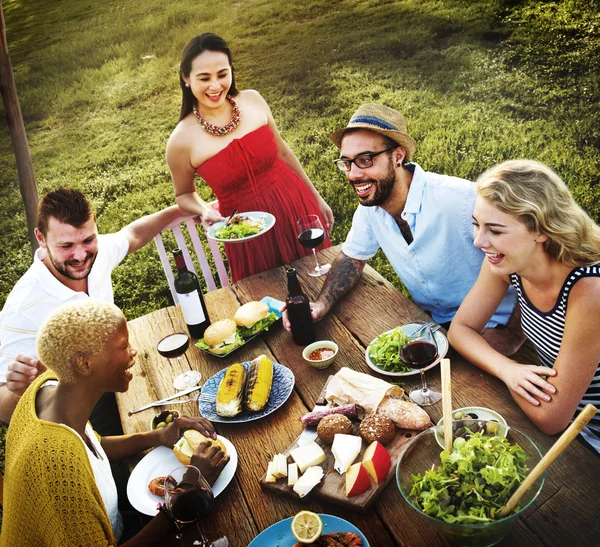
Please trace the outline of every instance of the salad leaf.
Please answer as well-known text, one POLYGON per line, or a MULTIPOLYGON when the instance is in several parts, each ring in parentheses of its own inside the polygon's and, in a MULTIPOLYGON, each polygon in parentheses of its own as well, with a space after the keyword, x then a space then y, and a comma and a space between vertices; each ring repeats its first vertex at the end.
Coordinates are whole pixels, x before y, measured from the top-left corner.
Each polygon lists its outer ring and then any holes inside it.
POLYGON ((239 239, 260 233, 264 228, 264 219, 255 219, 248 217, 242 217, 237 215, 231 219, 229 225, 216 229, 213 236, 219 239, 239 239))
POLYGON ((256 334, 262 331, 267 331, 274 322, 278 320, 278 316, 273 312, 271 311, 262 319, 250 327, 244 327, 238 326, 238 332, 242 338, 247 338, 256 334))
POLYGON ((370 356, 377 366, 383 370, 390 372, 402 373, 412 371, 400 360, 400 352, 410 339, 402 330, 401 327, 397 327, 388 333, 381 334, 370 346, 370 356))
POLYGON ((511 444, 505 437, 488 437, 479 431, 462 443, 455 444, 452 451, 443 450, 440 455, 441 463, 437 468, 413 476, 413 487, 410 494, 416 506, 428 515, 450 523, 464 524, 483 523, 495 520, 500 510, 525 478, 528 470, 525 464, 527 455, 520 446, 511 444))

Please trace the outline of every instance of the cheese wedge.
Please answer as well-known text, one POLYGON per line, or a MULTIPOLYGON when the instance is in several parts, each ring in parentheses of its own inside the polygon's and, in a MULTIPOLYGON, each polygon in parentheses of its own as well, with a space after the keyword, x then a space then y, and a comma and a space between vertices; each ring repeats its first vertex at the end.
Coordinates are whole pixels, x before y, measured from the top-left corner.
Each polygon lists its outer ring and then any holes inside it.
POLYGON ((303 473, 310 467, 317 466, 326 460, 326 455, 320 446, 313 441, 305 445, 296 448, 291 451, 290 454, 293 459, 297 464, 301 472, 303 473))
POLYGON ((323 469, 319 466, 311 466, 306 469, 306 471, 298 480, 292 489, 301 497, 306 496, 316 485, 320 483, 324 475, 323 469))
POLYGON ((350 467, 360 452, 362 445, 362 438, 353 435, 335 434, 331 449, 335 459, 334 468, 337 471, 341 474, 344 474, 350 467))
POLYGON ((288 473, 287 477, 288 479, 287 483, 289 487, 290 487, 294 486, 297 482, 299 477, 298 476, 298 467, 296 463, 290 463, 292 464, 288 464, 288 473))
POLYGON ((270 483, 274 483, 276 482, 276 478, 273 473, 274 469, 274 464, 272 461, 268 463, 268 467, 267 472, 265 479, 265 482, 270 483))

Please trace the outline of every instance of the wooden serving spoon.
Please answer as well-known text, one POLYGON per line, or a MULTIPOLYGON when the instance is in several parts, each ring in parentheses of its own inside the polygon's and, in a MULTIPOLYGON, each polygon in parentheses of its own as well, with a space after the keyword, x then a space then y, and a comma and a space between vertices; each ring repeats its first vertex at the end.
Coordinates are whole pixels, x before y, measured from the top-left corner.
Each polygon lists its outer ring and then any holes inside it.
POLYGON ((452 415, 451 384, 451 374, 450 359, 441 359, 442 400, 443 412, 443 428, 445 449, 450 452, 452 451, 453 442, 452 425, 453 420, 452 415))
POLYGON ((532 470, 498 514, 503 517, 510 513, 523 495, 552 463, 563 452, 598 411, 596 407, 588 403, 582 411, 532 470))

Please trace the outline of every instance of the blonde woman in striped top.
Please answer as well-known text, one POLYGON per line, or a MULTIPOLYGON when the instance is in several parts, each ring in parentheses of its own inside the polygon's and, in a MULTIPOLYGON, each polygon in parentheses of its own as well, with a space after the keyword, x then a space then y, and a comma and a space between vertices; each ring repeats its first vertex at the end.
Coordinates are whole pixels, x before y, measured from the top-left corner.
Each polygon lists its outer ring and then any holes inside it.
MULTIPOLYGON (((541 163, 528 160, 513 160, 497 165, 483 174, 477 182, 478 197, 473 215, 475 246, 487 253, 478 278, 453 320, 449 333, 450 343, 465 357, 477 366, 501 379, 523 411, 547 434, 556 434, 564 429, 586 403, 600 406, 600 229, 576 203, 565 184, 556 173, 541 163), (515 362, 492 349, 479 334, 510 286, 517 288, 523 332, 535 346, 541 365, 515 362)), ((597 414, 581 435, 600 453, 600 414, 597 414)))

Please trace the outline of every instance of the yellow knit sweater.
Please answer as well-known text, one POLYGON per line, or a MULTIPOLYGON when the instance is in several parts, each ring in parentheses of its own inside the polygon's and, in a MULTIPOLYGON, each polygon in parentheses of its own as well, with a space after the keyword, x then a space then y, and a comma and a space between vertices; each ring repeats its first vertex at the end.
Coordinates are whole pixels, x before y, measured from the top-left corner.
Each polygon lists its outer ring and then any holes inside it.
POLYGON ((116 542, 84 445, 80 437, 64 425, 41 420, 37 416, 35 409, 35 399, 40 386, 49 379, 56 378, 48 371, 33 382, 20 400, 11 420, 7 437, 2 530, 0 538, 0 547, 20 547, 115 546, 116 542))

